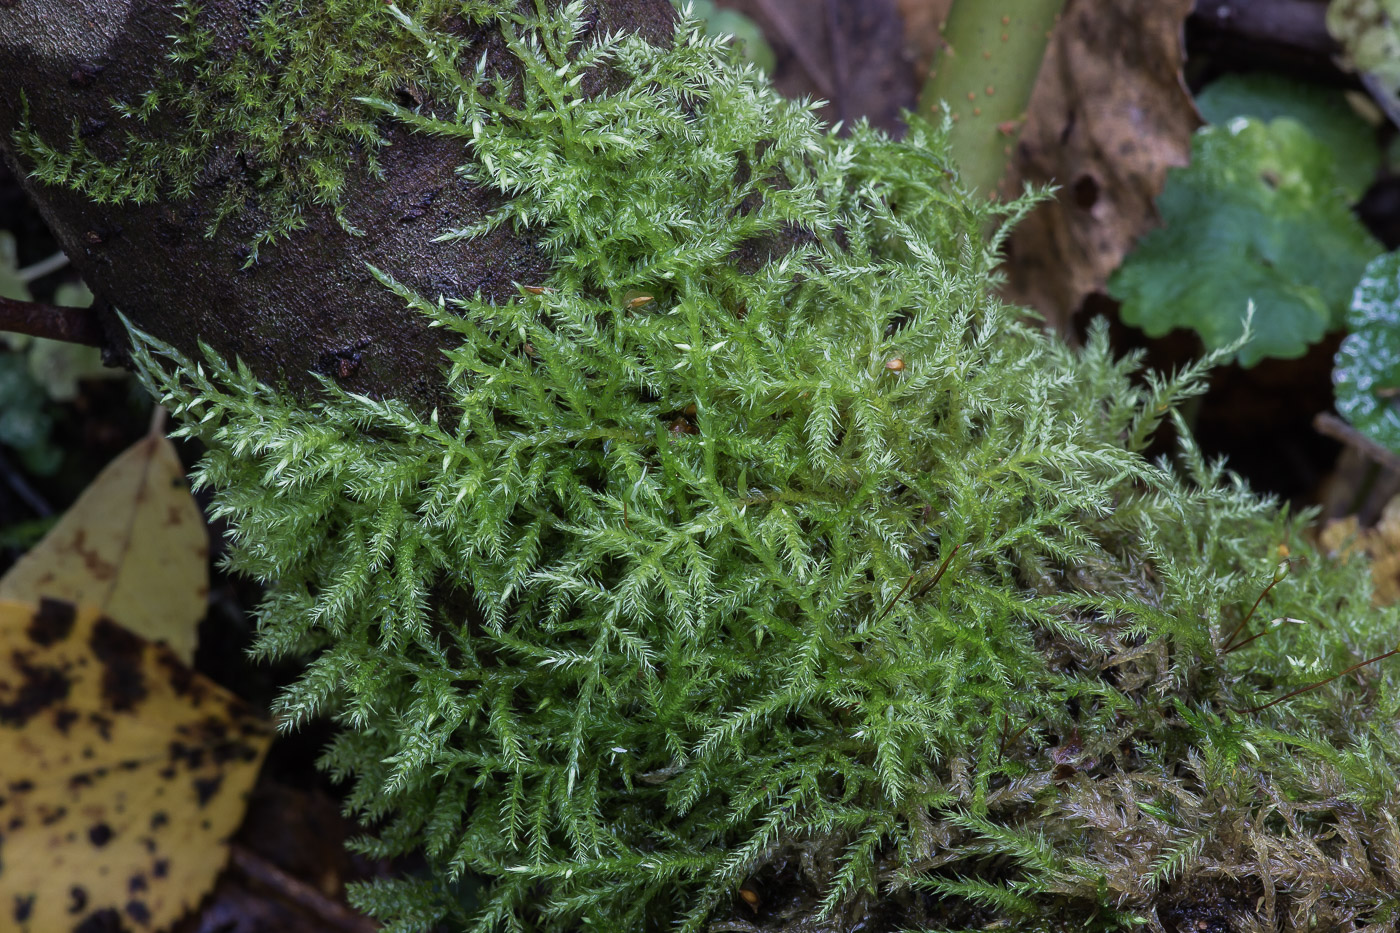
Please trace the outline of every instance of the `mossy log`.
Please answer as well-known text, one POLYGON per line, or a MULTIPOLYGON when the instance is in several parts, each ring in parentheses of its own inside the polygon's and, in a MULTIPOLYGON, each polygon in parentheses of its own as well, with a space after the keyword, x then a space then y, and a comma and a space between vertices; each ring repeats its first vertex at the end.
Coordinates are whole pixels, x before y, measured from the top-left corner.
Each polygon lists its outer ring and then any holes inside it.
MULTIPOLYGON (((238 139, 212 139, 187 196, 164 191, 118 203, 96 183, 85 193, 70 184, 92 172, 91 162, 118 164, 136 141, 174 146, 176 129, 162 111, 144 121, 114 109, 113 102, 135 106, 163 82, 185 78, 169 61, 177 38, 191 29, 179 5, 139 0, 8 0, 0 3, 0 71, 9 87, 0 96, 0 149, 77 268, 106 307, 121 311, 138 327, 195 356, 201 340, 229 359, 240 358, 259 376, 309 398, 322 376, 355 393, 404 399, 425 411, 441 402, 444 336, 373 280, 371 265, 426 294, 500 300, 547 276, 550 265, 531 239, 504 229, 464 244, 435 241, 445 230, 485 216, 501 199, 458 178, 466 143, 412 133, 400 123, 380 120, 375 127, 387 145, 349 147, 338 205, 301 198, 294 231, 252 254, 250 245, 275 218, 245 193, 258 190, 264 172, 238 139), (73 158, 60 167, 69 184, 46 183, 15 144, 21 129, 73 158), (248 207, 208 230, 230 194, 248 201, 248 207)), ((654 42, 669 40, 676 14, 668 0, 591 0, 588 17, 595 32, 634 31, 654 42)), ((250 30, 266 4, 217 0, 201 6, 197 26, 208 38, 202 54, 229 61, 247 52, 250 30)), ((491 71, 512 67, 497 36, 465 34, 470 56, 485 51, 491 71)), ((110 309, 102 322, 115 350, 123 353, 126 332, 110 309)), ((400 34, 405 56, 416 54, 409 37, 400 34)), ((406 82, 399 90, 406 98, 420 92, 406 82)), ((189 95, 209 94, 208 88, 186 85, 189 95)), ((414 101, 429 111, 441 102, 414 101)), ((201 61, 203 74, 218 62, 201 61)), ((158 158, 179 159, 175 150, 158 158)))

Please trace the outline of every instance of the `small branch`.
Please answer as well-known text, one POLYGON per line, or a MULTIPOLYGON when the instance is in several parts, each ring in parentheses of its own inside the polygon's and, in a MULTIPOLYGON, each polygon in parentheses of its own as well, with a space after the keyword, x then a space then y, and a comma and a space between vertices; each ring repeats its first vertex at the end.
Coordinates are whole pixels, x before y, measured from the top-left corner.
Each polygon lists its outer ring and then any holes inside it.
POLYGON ((9 461, 0 453, 0 473, 11 490, 40 518, 47 518, 53 515, 53 508, 41 494, 30 484, 22 473, 11 465, 9 461))
POLYGON ((57 306, 34 302, 19 301, 0 297, 0 330, 100 348, 107 342, 95 314, 90 309, 57 306))
POLYGON ((1247 40, 1272 43, 1313 53, 1330 54, 1336 50, 1336 44, 1326 29, 1326 4, 1304 0, 1197 0, 1192 15, 1200 22, 1222 32, 1227 32, 1247 40))
POLYGON ((1390 651, 1355 664, 1343 671, 1325 679, 1301 688, 1296 689, 1270 702, 1241 711, 1245 714, 1253 714, 1269 708, 1294 697, 1311 691, 1326 685, 1363 667, 1389 658, 1400 653, 1400 646, 1390 651))
POLYGON ((1326 412, 1317 414, 1313 421, 1313 427, 1317 432, 1357 449, 1364 455, 1385 469, 1395 472, 1400 472, 1400 455, 1371 439, 1338 417, 1326 412))
POLYGON ((756 5, 776 34, 791 51, 801 67, 807 74, 826 100, 834 103, 836 95, 830 77, 820 63, 814 60, 800 33, 782 11, 781 7, 770 0, 756 0, 756 5))
POLYGON ((1224 654, 1231 653, 1237 646, 1233 645, 1235 639, 1248 625, 1258 608, 1274 587, 1287 577, 1287 571, 1292 566, 1285 560, 1280 566, 1285 571, 1281 577, 1277 569, 1273 579, 1259 595, 1247 614, 1225 640, 1221 649, 1224 654))
POLYGON ((21 282, 29 283, 66 267, 69 263, 69 259, 65 252, 59 251, 38 262, 18 270, 16 276, 21 282))
POLYGON ((327 924, 328 928, 353 933, 374 933, 379 930, 379 925, 371 919, 358 914, 244 847, 234 844, 231 848, 233 865, 247 877, 279 893, 288 901, 308 911, 327 924))
POLYGON ((845 53, 844 37, 840 27, 838 11, 838 0, 826 0, 826 15, 828 46, 834 82, 835 97, 834 104, 838 121, 844 123, 848 121, 847 95, 848 71, 845 53))

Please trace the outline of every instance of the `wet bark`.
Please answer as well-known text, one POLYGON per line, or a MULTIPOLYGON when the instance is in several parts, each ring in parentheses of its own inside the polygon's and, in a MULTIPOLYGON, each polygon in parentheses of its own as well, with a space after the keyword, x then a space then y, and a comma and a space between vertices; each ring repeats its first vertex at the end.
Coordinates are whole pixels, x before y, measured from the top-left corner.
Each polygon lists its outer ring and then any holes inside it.
MULTIPOLYGON (((76 127, 90 148, 106 159, 120 154, 126 136, 112 127, 111 100, 138 101, 167 59, 172 36, 181 30, 173 4, 158 0, 0 0, 0 149, 102 306, 116 307, 139 327, 194 357, 201 339, 226 358, 241 357, 259 377, 309 399, 318 391, 317 374, 331 378, 348 391, 404 399, 425 411, 442 403, 442 334, 374 281, 367 266, 374 265, 427 296, 505 298, 548 275, 549 263, 532 240, 504 230, 469 243, 434 243, 436 236, 475 221, 496 204, 497 195, 465 183, 453 171, 467 159, 461 142, 413 134, 385 119, 380 126, 390 144, 380 152, 383 178, 370 177, 362 161, 353 167, 343 200, 346 219, 364 235, 347 233, 329 207, 305 206, 305 227, 285 240, 261 248, 256 262, 247 267, 248 245, 265 219, 252 210, 206 235, 212 213, 227 185, 252 185, 252 171, 232 141, 208 167, 191 196, 138 205, 99 204, 68 188, 38 183, 15 151, 13 134, 24 118, 50 143, 61 146, 76 127)), ((592 0, 595 31, 633 30, 656 44, 669 40, 675 14, 668 0, 592 0)), ((222 40, 216 54, 234 54, 262 5, 238 0, 212 0, 203 10, 222 40)), ((106 337, 117 351, 125 345, 124 331, 111 309, 100 312, 106 337)), ((503 47, 486 40, 492 66, 510 68, 503 47)))

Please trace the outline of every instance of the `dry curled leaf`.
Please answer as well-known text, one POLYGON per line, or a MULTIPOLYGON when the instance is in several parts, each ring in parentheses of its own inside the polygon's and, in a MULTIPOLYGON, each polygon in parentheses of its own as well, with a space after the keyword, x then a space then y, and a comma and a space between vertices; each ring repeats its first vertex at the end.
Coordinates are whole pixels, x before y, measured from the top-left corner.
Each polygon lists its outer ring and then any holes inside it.
POLYGON ((1054 200, 1039 206, 1013 233, 1008 250, 1006 298, 1039 310, 1056 329, 1063 330, 1086 296, 1100 289, 1138 237, 1156 224, 1155 199, 1164 186, 1167 169, 1188 162, 1191 135, 1201 122, 1180 74, 1183 55, 1182 24, 1194 5, 1192 0, 1068 0, 1043 64, 1017 150, 1013 175, 1003 190, 1019 191, 1024 183, 1059 186, 1054 200))
POLYGON ((1331 554, 1345 558, 1358 553, 1365 553, 1370 559, 1373 584, 1372 602, 1379 607, 1392 605, 1400 601, 1400 495, 1387 502, 1375 528, 1362 530, 1355 515, 1328 522, 1319 533, 1319 544, 1331 554))
POLYGON ((227 841, 242 820, 246 800, 270 741, 270 729, 235 696, 185 666, 166 646, 150 643, 119 627, 99 610, 47 599, 40 604, 0 603, 0 816, 0 929, 22 933, 56 933, 85 928, 161 931, 195 905, 212 885, 228 856, 227 841))
POLYGON ((165 642, 186 665, 192 662, 199 623, 205 613, 208 591, 208 536, 201 511, 191 495, 175 448, 165 437, 153 432, 123 453, 104 469, 53 529, 0 580, 0 599, 29 603, 48 598, 99 608, 127 629, 147 639, 165 642))

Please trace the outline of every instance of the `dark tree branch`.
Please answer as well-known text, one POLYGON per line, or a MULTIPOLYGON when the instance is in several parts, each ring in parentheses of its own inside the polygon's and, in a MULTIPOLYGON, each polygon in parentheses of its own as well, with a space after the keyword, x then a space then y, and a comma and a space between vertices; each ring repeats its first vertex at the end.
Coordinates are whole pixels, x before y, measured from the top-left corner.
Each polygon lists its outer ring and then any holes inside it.
POLYGON ((1313 421, 1313 427, 1317 432, 1357 449, 1366 457, 1385 469, 1400 472, 1400 456, 1362 433, 1338 417, 1326 412, 1317 414, 1313 421))
POLYGON ((50 305, 42 303, 21 301, 0 297, 0 330, 100 348, 105 343, 104 334, 96 315, 88 309, 50 305))
POLYGON ((379 929, 378 924, 366 917, 361 916, 248 849, 234 843, 231 847, 231 863, 247 877, 279 893, 289 902, 303 908, 327 924, 330 929, 356 933, 374 933, 379 929))
POLYGON ((834 102, 836 94, 830 77, 824 67, 814 57, 802 38, 801 34, 783 11, 782 7, 769 0, 757 0, 756 5, 763 17, 772 28, 772 32, 785 44, 792 53, 800 66, 827 101, 834 102))
POLYGON ((1330 54, 1336 50, 1336 45, 1326 29, 1326 5, 1306 0, 1197 0, 1193 13, 1199 20, 1218 30, 1231 33, 1249 40, 1266 42, 1314 53, 1330 54))

